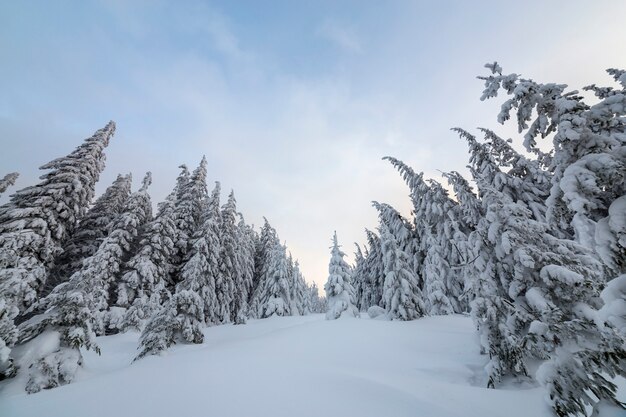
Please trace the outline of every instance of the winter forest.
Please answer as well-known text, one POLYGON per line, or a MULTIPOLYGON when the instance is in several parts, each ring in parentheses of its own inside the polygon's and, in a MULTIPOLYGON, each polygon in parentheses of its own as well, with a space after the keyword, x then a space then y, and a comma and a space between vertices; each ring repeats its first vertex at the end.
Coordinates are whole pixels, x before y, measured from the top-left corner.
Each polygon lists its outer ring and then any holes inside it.
POLYGON ((462 128, 452 128, 468 145, 470 178, 466 179, 457 172, 444 173, 445 185, 424 176, 396 158, 385 157, 409 186, 414 216, 408 220, 390 205, 373 202, 381 221, 377 231, 366 230, 367 244, 363 251, 357 244, 356 263, 353 268, 346 264, 335 239, 326 291, 328 303, 327 319, 367 311, 373 319, 383 314, 390 320, 413 320, 427 315, 470 314, 478 332, 481 350, 487 357, 488 387, 497 388, 504 378, 533 378, 545 389, 547 401, 557 416, 586 415, 587 409, 605 401, 623 407, 616 397, 615 377, 626 375, 626 71, 613 69, 607 71, 619 86, 602 87, 592 84, 583 89, 596 97, 590 105, 579 91, 568 90, 564 84, 541 84, 514 74, 504 74, 498 63, 486 64, 491 74, 479 77, 486 84, 480 100, 506 96, 496 120, 502 124, 513 118, 522 137, 519 143, 501 138, 489 129, 479 128, 482 140, 462 128))
POLYGON ((188 0, 183 2, 91 0, 51 2, 32 0, 0 3, 0 232, 0 417, 626 417, 626 24, 626 2, 569 0, 511 2, 326 0, 310 1, 188 0))
MULTIPOLYGON (((475 326, 488 388, 498 389, 505 380, 538 382, 555 416, 583 416, 603 405, 621 408, 616 382, 626 375, 626 105, 626 72, 608 69, 616 84, 610 87, 588 86, 578 93, 561 84, 542 84, 515 74, 505 74, 497 63, 489 64, 481 100, 505 96, 497 121, 517 123, 521 140, 503 139, 487 128, 479 129, 481 140, 465 129, 452 129, 468 145, 470 179, 454 171, 443 174, 445 184, 428 178, 396 158, 384 157, 408 185, 413 211, 410 219, 386 203, 372 202, 380 220, 377 230, 366 230, 366 246, 356 246, 355 265, 348 265, 335 232, 332 241, 325 298, 319 296, 316 284, 307 284, 296 262, 267 219, 258 231, 238 212, 233 191, 223 203, 219 181, 209 193, 206 158, 191 172, 183 164, 171 194, 154 209, 149 195, 150 172, 134 187, 131 176, 122 174, 93 202, 94 188, 105 165, 105 151, 116 130, 112 121, 68 155, 44 164, 41 182, 14 192, 0 211, 0 362, 3 379, 21 378, 29 394, 71 383, 84 363, 83 352, 102 353, 98 337, 139 331, 138 345, 133 362, 166 352, 172 345, 205 343, 204 328, 221 325, 244 325, 251 319, 324 313, 327 320, 349 317, 384 321, 417 321, 427 316, 470 315, 475 326)), ((19 174, 10 172, 0 183, 2 193, 13 184, 19 174)))
MULTIPOLYGON (((18 373, 27 374, 26 392, 32 393, 72 382, 76 371, 83 363, 81 349, 101 351, 95 337, 133 330, 141 330, 139 353, 136 358, 157 354, 178 342, 203 343, 202 328, 226 323, 245 324, 248 318, 309 314, 324 311, 324 299, 319 298, 316 284, 306 284, 298 265, 267 220, 258 232, 238 213, 234 193, 230 192, 225 203, 220 204, 221 190, 219 181, 208 193, 205 157, 191 174, 183 164, 175 187, 153 214, 149 191, 151 173, 147 173, 134 192, 131 176, 121 174, 91 205, 95 184, 105 164, 105 150, 115 131, 115 124, 110 122, 68 155, 41 166, 47 172, 40 183, 15 192, 0 211, 0 364, 3 378, 12 378, 18 373), (32 362, 16 366, 11 352, 38 339, 43 344, 32 362), (58 340, 39 337, 52 332, 58 340)), ((0 186, 2 192, 14 181, 18 173, 7 174, 0 186)))

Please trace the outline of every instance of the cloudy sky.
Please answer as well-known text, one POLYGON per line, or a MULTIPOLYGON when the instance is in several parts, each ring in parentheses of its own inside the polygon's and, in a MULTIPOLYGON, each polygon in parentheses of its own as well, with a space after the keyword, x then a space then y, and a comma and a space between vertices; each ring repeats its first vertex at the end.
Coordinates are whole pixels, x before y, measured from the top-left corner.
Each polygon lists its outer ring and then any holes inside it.
POLYGON ((474 76, 485 73, 484 62, 497 60, 507 72, 516 72, 537 80, 562 82, 576 88, 592 83, 611 83, 603 71, 610 67, 626 68, 626 1, 322 1, 29 1, 0 1, 0 173, 20 171, 19 187, 35 182, 40 164, 68 152, 112 118, 118 130, 107 152, 107 166, 97 190, 101 191, 121 172, 132 172, 137 183, 146 170, 153 171, 152 199, 159 201, 172 189, 181 162, 193 168, 206 154, 210 180, 221 180, 224 190, 235 189, 239 208, 250 223, 260 224, 266 215, 301 263, 307 279, 322 284, 326 280, 329 244, 334 229, 350 255, 355 241, 364 241, 364 227, 376 227, 376 213, 369 203, 373 200, 390 203, 409 214, 408 192, 398 175, 380 157, 394 155, 434 178, 445 170, 464 170, 467 151, 449 127, 490 127, 508 136, 517 135, 513 126, 497 127, 498 101, 479 102, 482 85, 474 76))

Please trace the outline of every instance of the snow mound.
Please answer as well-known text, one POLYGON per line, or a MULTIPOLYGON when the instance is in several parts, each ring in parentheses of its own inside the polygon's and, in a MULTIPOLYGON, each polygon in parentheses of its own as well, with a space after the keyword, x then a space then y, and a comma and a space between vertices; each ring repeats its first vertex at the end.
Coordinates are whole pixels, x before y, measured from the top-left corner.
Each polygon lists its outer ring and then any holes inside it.
POLYGON ((367 311, 368 316, 373 319, 377 318, 381 316, 385 316, 386 314, 386 310, 378 306, 371 306, 367 311))

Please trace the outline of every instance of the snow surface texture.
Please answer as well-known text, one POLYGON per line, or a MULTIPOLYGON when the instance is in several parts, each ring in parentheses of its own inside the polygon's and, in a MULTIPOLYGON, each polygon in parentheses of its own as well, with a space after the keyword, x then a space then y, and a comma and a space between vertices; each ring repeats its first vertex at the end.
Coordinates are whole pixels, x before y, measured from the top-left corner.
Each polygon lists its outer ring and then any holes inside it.
MULTIPOLYGON (((30 395, 24 393, 24 379, 19 377, 0 383, 0 416, 22 417, 31 416, 95 417, 130 416, 169 417, 173 416, 200 417, 257 416, 288 417, 327 416, 394 417, 398 416, 467 417, 553 417, 543 398, 543 389, 529 383, 510 383, 499 389, 486 389, 485 356, 480 356, 475 330, 470 318, 457 315, 424 318, 408 322, 361 319, 325 320, 323 314, 251 320, 244 326, 223 325, 204 329, 205 343, 201 345, 176 345, 162 356, 152 356, 130 364, 136 353, 138 334, 133 332, 97 338, 103 355, 84 351, 85 366, 72 384, 30 395)), ((621 401, 626 398, 626 384, 619 380, 621 401)), ((618 415, 608 407, 600 416, 618 415)))

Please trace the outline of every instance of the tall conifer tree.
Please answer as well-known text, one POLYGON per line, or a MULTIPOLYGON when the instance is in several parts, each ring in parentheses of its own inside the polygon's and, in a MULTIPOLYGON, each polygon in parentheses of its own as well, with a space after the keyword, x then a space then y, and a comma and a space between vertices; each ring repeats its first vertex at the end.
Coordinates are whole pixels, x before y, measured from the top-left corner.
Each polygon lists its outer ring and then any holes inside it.
POLYGON ((349 266, 344 259, 345 253, 341 251, 338 243, 336 231, 333 236, 333 245, 331 248, 331 259, 329 265, 329 276, 325 287, 327 302, 326 320, 333 320, 342 317, 359 317, 359 312, 355 305, 355 296, 353 287, 351 281, 351 271, 349 266))

